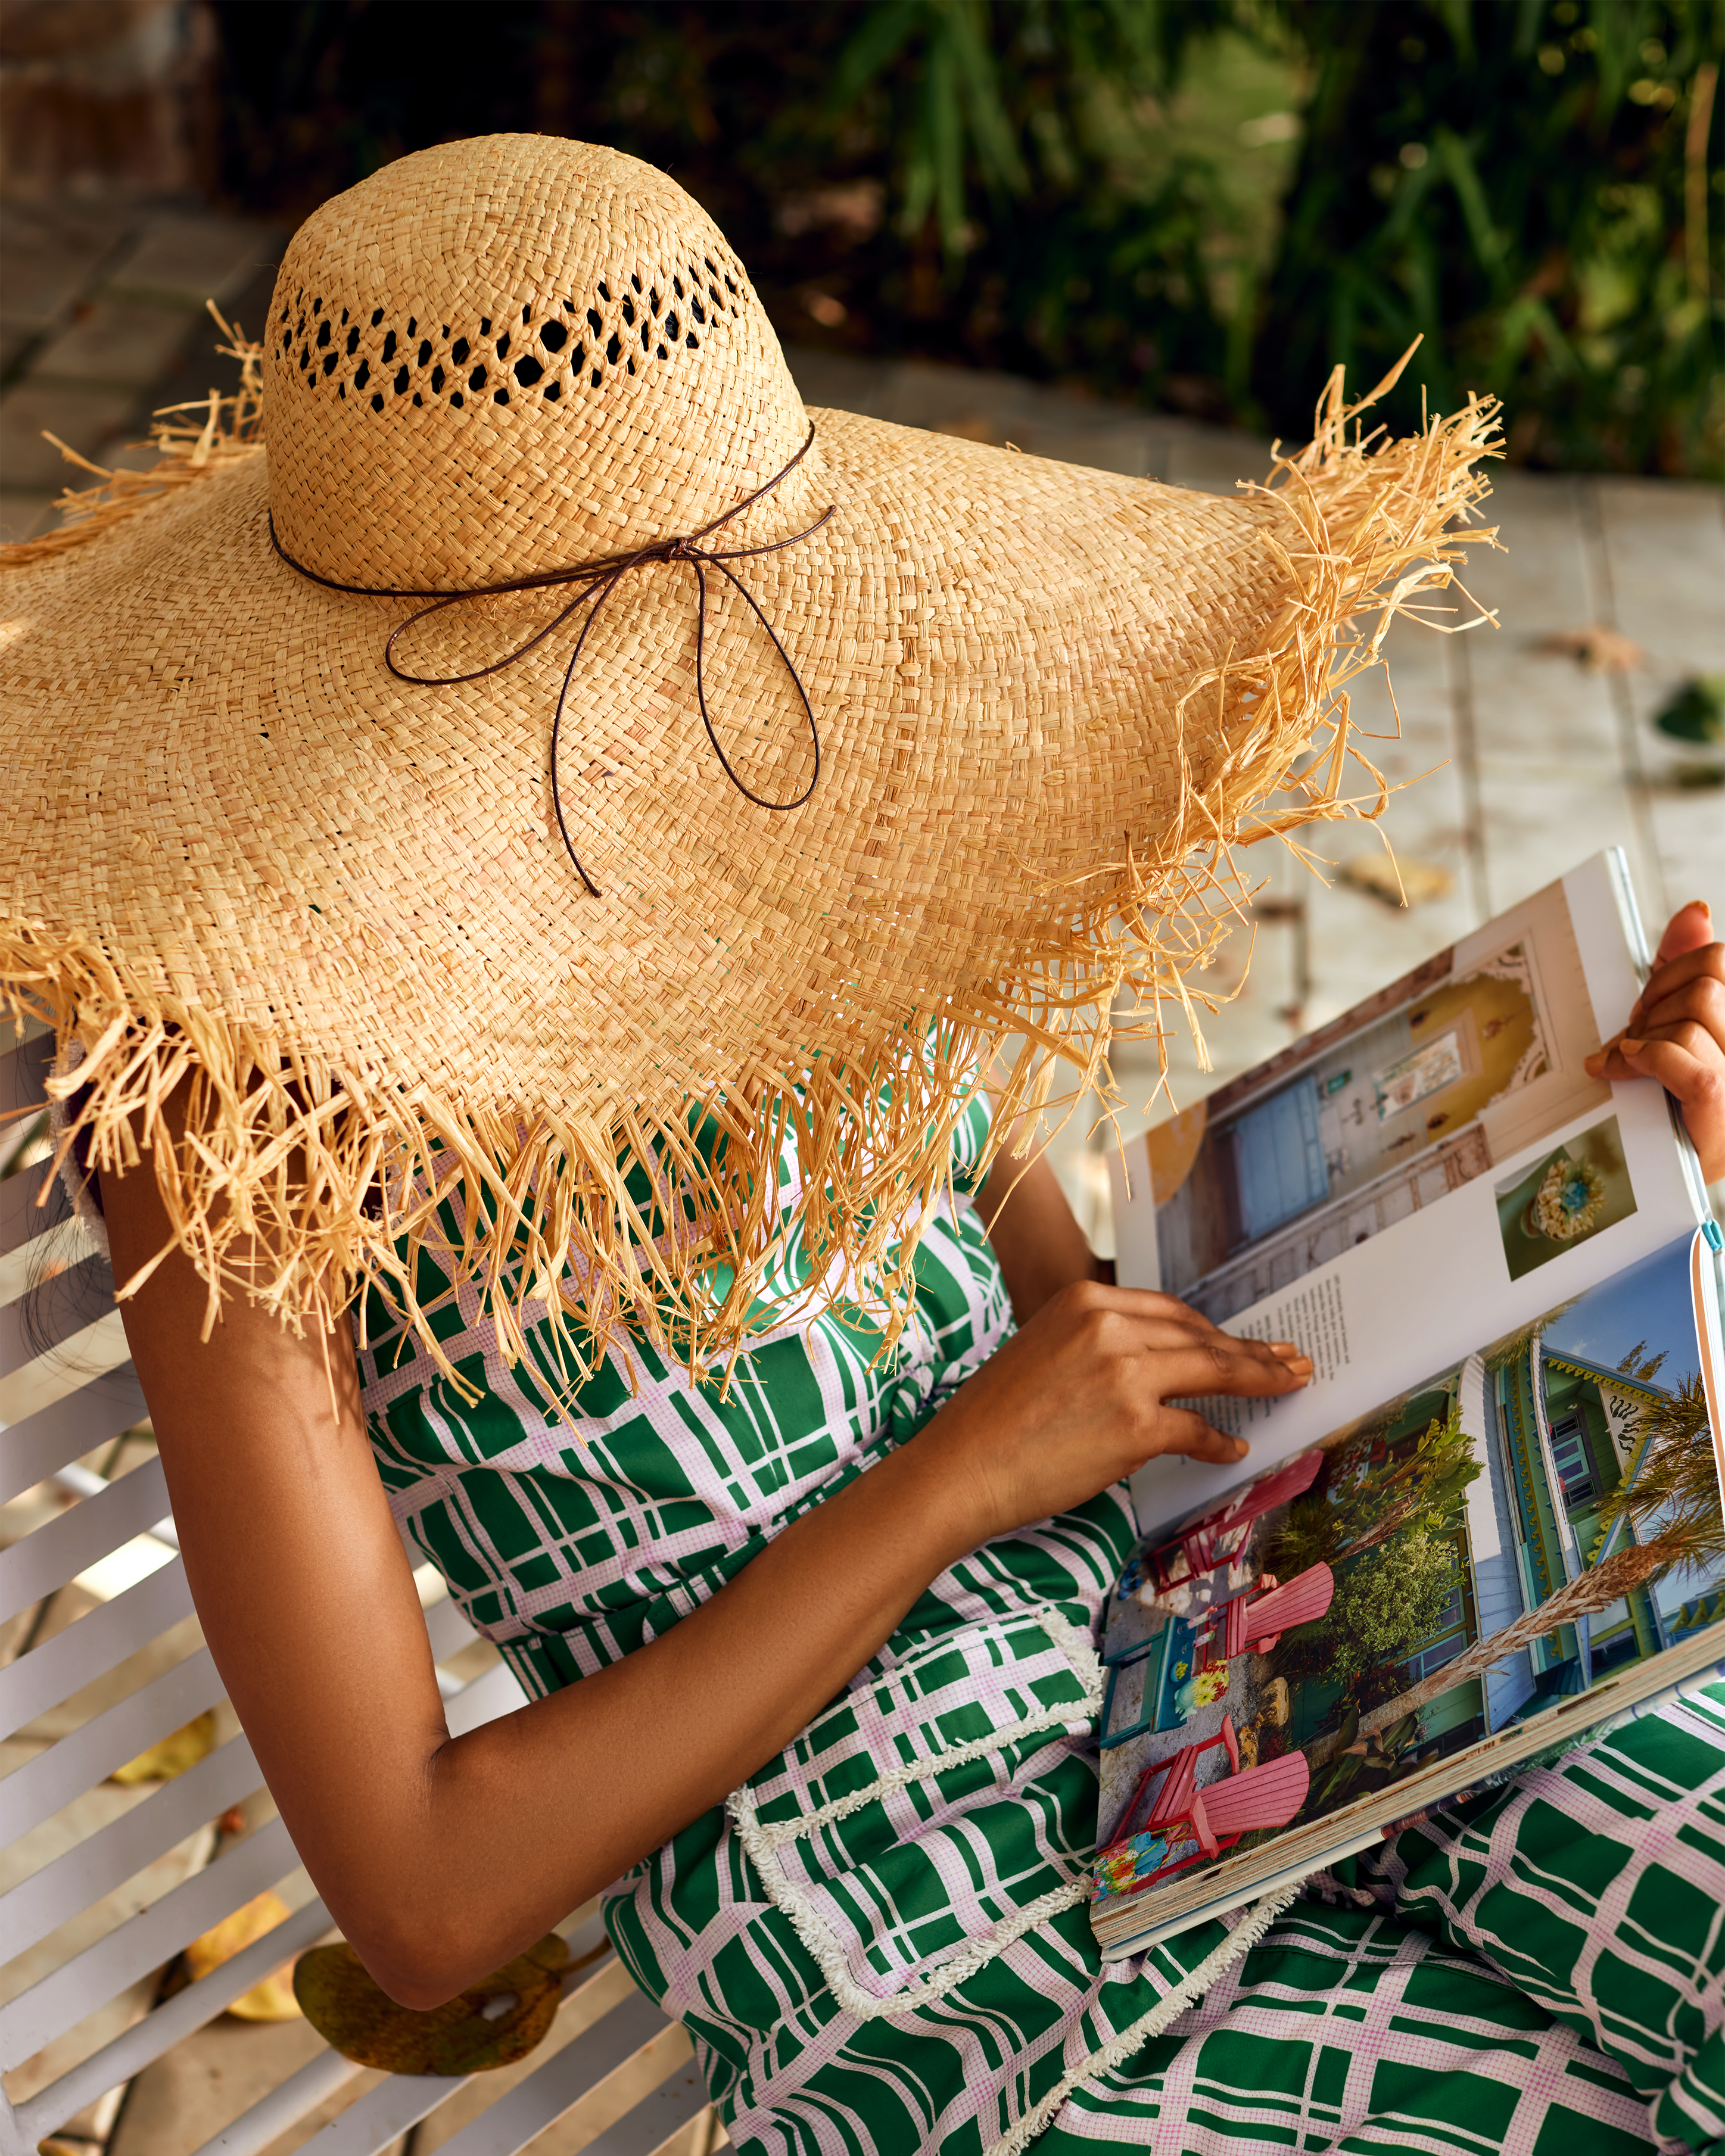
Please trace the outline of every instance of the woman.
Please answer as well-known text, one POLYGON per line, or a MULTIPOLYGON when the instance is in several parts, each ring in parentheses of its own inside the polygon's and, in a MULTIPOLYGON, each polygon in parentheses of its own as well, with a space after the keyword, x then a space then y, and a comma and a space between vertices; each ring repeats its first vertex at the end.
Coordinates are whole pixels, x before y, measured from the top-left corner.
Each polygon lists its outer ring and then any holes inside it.
MULTIPOLYGON (((1154 941, 1198 830, 1230 839, 1312 737, 1333 629, 1407 562, 1444 560, 1483 438, 1474 420, 1371 459, 1331 429, 1279 502, 1219 506, 825 414, 810 429, 742 270, 696 207, 646 167, 586 146, 506 137, 407 158, 311 219, 284 263, 265 341, 269 459, 238 454, 22 572, 11 647, 28 803, 4 978, 61 1029, 68 1141, 94 1176, 204 1631, 298 1849, 351 1943, 394 1999, 428 2008, 501 1964, 595 1892, 636 1977, 688 2024, 735 2141, 749 2148, 977 2150, 1153 2139, 1158 2115, 1205 2149, 1282 2100, 1348 2146, 1405 2146, 1404 2117, 1499 2118, 1529 2056, 1541 2066, 1512 2143, 1625 2146, 1646 2104, 1630 2071, 1461 1954, 1373 1907, 1303 1907, 1251 1954, 1217 1924, 1104 1969, 1084 1906, 1095 1816, 1093 1625, 1133 1536, 1122 1477, 1158 1452, 1227 1461, 1245 1452, 1182 1400, 1291 1391, 1311 1371, 1296 1345, 1233 1340, 1169 1299, 1104 1283, 1046 1168, 993 1153, 975 1070, 1024 1017, 1088 1071, 1103 1043, 1074 1032, 1134 965, 1168 989, 1154 941), (531 1706, 450 1741, 398 1527, 405 1527, 523 1679, 531 1706), (1453 2021, 1409 2089, 1394 2005, 1453 2021), (698 710, 721 773, 675 728, 698 710)), ((1710 1159, 1725 1158, 1719 946, 1690 909, 1610 1065, 1668 1083, 1710 1159)))

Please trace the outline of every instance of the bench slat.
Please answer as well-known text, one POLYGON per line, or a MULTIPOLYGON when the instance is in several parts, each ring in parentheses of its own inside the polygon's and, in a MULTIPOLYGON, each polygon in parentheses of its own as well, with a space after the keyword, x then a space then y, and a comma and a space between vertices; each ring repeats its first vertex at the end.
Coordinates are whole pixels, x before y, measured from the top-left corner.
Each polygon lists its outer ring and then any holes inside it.
MULTIPOLYGON (((0 1450, 0 1503, 46 1479, 145 1417, 146 1409, 111 1304, 111 1284, 100 1260, 82 1260, 28 1311, 21 1300, 38 1256, 72 1255, 76 1229, 49 1224, 33 1202, 52 1171, 44 1162, 0 1185, 0 1417, 14 1416, 0 1450)), ((277 1819, 0 2010, 0 2067, 16 2065, 297 1866, 291 1842, 277 1819)), ((250 1746, 239 1736, 0 1897, 0 1933, 9 1955, 27 1950, 262 1782, 250 1746)), ((28 2149, 208 2021, 247 1989, 329 1930, 328 1911, 315 1900, 201 1982, 182 1991, 18 2108, 3 2136, 28 2149)), ((198 1650, 0 1783, 0 1834, 19 1834, 221 1695, 220 1680, 206 1650, 198 1650)), ((192 1613, 183 1567, 177 1557, 0 1674, 0 1734, 10 1734, 192 1613)), ((664 2015, 634 1994, 519 2083, 451 2143, 461 2156, 513 2156, 598 2082, 666 2030, 664 2015)), ((151 1460, 0 1554, 0 1615, 14 1615, 168 1516, 164 1480, 151 1460)), ((465 2082, 396 2076, 381 2084, 316 2140, 321 2156, 374 2155, 465 2082)), ((208 2144, 207 2156, 254 2156, 360 2070, 325 2051, 208 2144)), ((600 2138, 594 2156, 644 2156, 700 2112, 706 2097, 685 2070, 600 2138)), ((53 1044, 43 1032, 0 1055, 0 1108, 40 1102, 53 1044)), ((460 1732, 521 1703, 522 1693, 506 1666, 488 1670, 449 1702, 451 1728, 460 1732)), ((445 1661, 476 1636, 456 1604, 445 1600, 425 1613, 434 1660, 445 1661)), ((603 1936, 596 1917, 583 1925, 575 1946, 603 1936)))
POLYGON ((0 1043, 5 1043, 3 1053, 0 1053, 0 1109, 9 1109, 28 1101, 44 1101, 44 1080, 53 1052, 52 1029, 39 1018, 25 1017, 20 1028, 14 1020, 0 1019, 0 1043))
MULTIPOLYGON (((362 2069, 331 2051, 325 2051, 230 2123, 199 2148, 193 2156, 256 2156, 362 2069)), ((578 1958, 605 1941, 602 1923, 594 1917, 566 1934, 572 1953, 578 1958)), ((583 1987, 601 1971, 577 1979, 583 1987)))
POLYGON ((194 2152, 193 2156, 258 2156, 364 2069, 331 2049, 321 2051, 194 2152))
POLYGON ((53 1163, 50 1159, 37 1162, 0 1182, 0 1257, 8 1257, 52 1228, 48 1208, 55 1201, 38 1202, 53 1175, 53 1163))
POLYGON ((305 2144, 315 2156, 377 2156, 409 2128, 418 2124, 468 2084, 469 2076, 393 2075, 365 2094, 305 2144))
POLYGON ((0 1780, 0 1840, 13 1840, 158 1740, 223 1697, 224 1688, 208 1649, 198 1650, 0 1780))
POLYGON ((7 1502, 112 1437, 146 1419, 142 1390, 129 1359, 94 1382, 5 1428, 0 1448, 0 1504, 7 1502))
POLYGON ((11 1735, 193 1613, 193 1604, 182 1562, 177 1554, 170 1562, 0 1671, 0 1739, 11 1735))
POLYGON ((692 2060, 670 2075, 634 2107, 586 2146, 582 2156, 660 2156, 671 2138, 711 2107, 709 2096, 692 2060))
MULTIPOLYGON (((589 2092, 599 2082, 671 2026, 662 2012, 639 1991, 619 2003, 608 2015, 554 2054, 537 2071, 506 2092, 493 2105, 444 2144, 444 2156, 514 2156, 589 2092)), ((603 2137, 588 2144, 588 2153, 612 2148, 610 2134, 621 2134, 632 2120, 639 2123, 628 2145, 644 2153, 655 2148, 673 2131, 706 2108, 708 2099, 697 2076, 685 2106, 677 2116, 656 2090, 649 2092, 603 2137)))
POLYGON ((88 1252, 64 1271, 44 1281, 36 1291, 0 1305, 0 1378, 9 1376, 33 1360, 70 1353, 65 1345, 116 1309, 111 1272, 106 1258, 88 1252))
POLYGON ((162 1965, 233 1911, 297 1868, 299 1861, 282 1820, 276 1818, 222 1853, 215 1861, 0 2009, 0 2071, 9 2071, 102 2003, 162 1965))
MULTIPOLYGON (((37 1162, 0 1180, 0 1304, 9 1303, 25 1295, 51 1262, 88 1256, 93 1245, 88 1229, 70 1216, 69 1201, 53 1186, 52 1159, 37 1162)), ((0 1147, 6 1143, 7 1130, 0 1127, 0 1147)))
POLYGON ((54 1353, 33 1358, 0 1378, 0 1426, 17 1424, 126 1363, 131 1354, 121 1313, 111 1307, 105 1315, 72 1332, 54 1353))
POLYGON ((447 1724, 451 1736, 459 1736, 526 1703, 525 1693, 507 1664, 496 1663, 445 1703, 447 1724))
POLYGON ((479 1636, 454 1599, 446 1598, 424 1611, 434 1661, 440 1663, 463 1649, 479 1636))
POLYGON ((49 1029, 35 1021, 27 1021, 22 1040, 3 1020, 0 1020, 0 1040, 8 1044, 0 1056, 0 1146, 3 1146, 18 1129, 19 1123, 30 1122, 32 1111, 38 1112, 47 1106, 45 1086, 53 1056, 53 1040, 49 1029))
POLYGON ((151 1457, 118 1479, 99 1495, 83 1500, 0 1553, 0 1622, 29 1606, 138 1534, 148 1532, 171 1511, 160 1460, 151 1457))
POLYGON ((22 1953, 73 1916, 118 1887, 176 1844, 262 1786, 263 1778, 248 1741, 238 1735, 172 1781, 162 1785, 116 1819, 25 1878, 0 1898, 0 1934, 8 1955, 22 1953))
MULTIPOLYGON (((18 2107, 26 2148, 34 2150, 37 2143, 108 2091, 131 2078, 223 2010, 231 2002, 331 1929, 331 1918, 322 1902, 315 1899, 199 1982, 178 1993, 18 2107)), ((75 2023, 90 2008, 74 2000, 69 2019, 46 2024, 49 2035, 75 2023)), ((249 1898, 255 1887, 238 1896, 234 1907, 249 1898)), ((208 1879, 220 1865, 198 1876, 208 1879)))

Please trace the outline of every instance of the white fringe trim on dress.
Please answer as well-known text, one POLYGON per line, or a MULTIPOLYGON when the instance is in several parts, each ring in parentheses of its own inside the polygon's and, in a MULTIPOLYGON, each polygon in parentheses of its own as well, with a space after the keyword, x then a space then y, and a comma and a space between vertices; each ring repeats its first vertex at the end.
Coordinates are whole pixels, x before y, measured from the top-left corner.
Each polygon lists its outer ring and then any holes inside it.
POLYGON ((1086 2081, 1115 2066, 1163 2031, 1269 1932, 1275 1921, 1301 1895, 1303 1880, 1263 1898, 1245 1911, 1225 1939, 1155 2006, 1070 2071, 985 2153, 985 2156, 1019 2156, 1029 2143, 1048 2127, 1074 2089, 1086 2081))
POLYGON ((1088 1863, 1081 1876, 1032 1900, 944 1962, 933 1973, 881 1999, 856 1984, 842 1944, 803 1888, 787 1876, 778 1851, 899 1789, 1029 1738, 1095 1715, 1100 1709, 1105 1680, 1102 1665, 1090 1635, 1050 1606, 1034 1612, 1034 1620, 1070 1661, 1084 1689, 1084 1706, 1072 1702, 1022 1718, 983 1738, 887 1768, 871 1783, 798 1818, 763 1825, 752 1799, 741 1789, 726 1800, 736 1830, 773 1905, 785 1915, 841 2005, 855 2018, 867 2020, 909 2013, 937 1999, 968 1979, 1025 1933, 1089 1896, 1091 1882, 1088 1863))

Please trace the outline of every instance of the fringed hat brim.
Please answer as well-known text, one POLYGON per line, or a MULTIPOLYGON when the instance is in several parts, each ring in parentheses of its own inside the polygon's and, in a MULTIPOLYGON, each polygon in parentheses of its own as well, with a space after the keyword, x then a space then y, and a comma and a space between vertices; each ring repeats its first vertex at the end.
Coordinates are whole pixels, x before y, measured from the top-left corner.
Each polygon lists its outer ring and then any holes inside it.
MULTIPOLYGON (((752 510, 740 531, 770 539, 811 501, 837 513, 810 538, 741 566, 819 716, 823 771, 803 808, 768 814, 723 779, 692 709, 696 610, 685 563, 634 571, 595 626, 571 692, 559 773, 574 847, 605 895, 583 889, 550 816, 547 742, 572 634, 481 680, 404 685, 382 660, 401 603, 331 592, 293 573, 270 550, 265 454, 205 439, 199 480, 100 500, 87 529, 13 552, 3 596, 11 830, 0 993, 55 1027, 75 1133, 105 1173, 151 1154, 177 1237, 208 1282, 299 1317, 333 1316, 367 1279, 383 1287, 441 1354, 418 1296, 422 1246, 480 1291, 507 1358, 522 1353, 521 1308, 544 1303, 577 1377, 621 1324, 647 1332, 696 1368, 729 1360, 757 1327, 849 1297, 901 1317, 919 1216, 943 1188, 952 1128, 1009 1036, 1044 1050, 998 1070, 999 1127, 1048 1101, 1057 1063, 1071 1094, 1101 1081, 1122 991, 1137 998, 1141 1034, 1192 1001, 1234 847, 1327 816, 1376 813, 1382 782, 1349 793, 1347 683, 1378 661, 1389 621, 1453 581, 1493 428, 1483 403, 1405 440, 1362 440, 1333 382, 1313 444, 1236 501, 1215 500, 826 412, 799 505, 752 510), (184 1135, 169 1138, 164 1105, 179 1086, 184 1135)), ((721 591, 708 612, 706 684, 725 752, 754 793, 788 799, 807 778, 808 738, 786 672, 742 602, 721 591)), ((414 670, 465 674, 514 646, 557 609, 542 596, 485 600, 427 625, 414 670)))

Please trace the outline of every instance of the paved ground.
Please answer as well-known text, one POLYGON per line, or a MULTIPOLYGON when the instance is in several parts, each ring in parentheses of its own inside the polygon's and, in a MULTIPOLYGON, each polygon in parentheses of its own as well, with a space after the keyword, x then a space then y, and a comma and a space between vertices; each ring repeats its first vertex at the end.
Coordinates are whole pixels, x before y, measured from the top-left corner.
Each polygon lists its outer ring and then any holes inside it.
MULTIPOLYGON (((1245 977, 1245 933, 1224 948, 1212 978, 1236 996, 1208 1027, 1214 1069, 1206 1078, 1185 1043, 1173 1058, 1180 1104, 1323 1020, 1604 844, 1626 848, 1650 922, 1686 898, 1705 896, 1725 910, 1725 757, 1685 752, 1652 729, 1651 716, 1683 676, 1725 669, 1725 493, 1669 482, 1502 474, 1491 511, 1507 552, 1481 555, 1471 588, 1502 624, 1458 639, 1399 630, 1390 644, 1403 732, 1373 747, 1391 779, 1417 781, 1394 798, 1384 824, 1399 855, 1449 879, 1448 891, 1404 911, 1337 876, 1317 877, 1276 846, 1260 849, 1255 954, 1245 977), (1646 654, 1630 672, 1594 674, 1539 649, 1543 639, 1596 624, 1620 633, 1646 654)), ((261 323, 281 238, 268 229, 199 213, 141 213, 7 207, 5 282, 0 298, 0 536, 23 537, 46 526, 66 470, 44 428, 100 464, 129 456, 151 409, 227 382, 202 302, 212 296, 247 327, 261 323)), ((799 351, 791 362, 808 401, 1016 445, 1028 452, 1214 491, 1268 471, 1266 443, 1002 378, 911 363, 877 365, 799 351)), ((136 2083, 113 2156, 181 2156, 297 2062, 307 2041, 302 2027, 255 2028, 221 2020, 136 2083)), ((1056 1163, 1100 1245, 1111 1247, 1102 1153, 1076 1117, 1057 1149, 1056 1163)), ((1329 825, 1315 839, 1336 869, 1382 849, 1368 829, 1329 825)), ((1127 1130, 1139 1124, 1155 1075, 1142 1056, 1122 1060, 1127 1130)), ((601 2123, 593 2110, 564 2120, 542 2146, 567 2156, 601 2123)), ((1373 687, 1355 710, 1374 733, 1394 734, 1388 699, 1373 687)), ((420 2143, 425 2156, 454 2118, 420 2143)))
POLYGON ((233 369, 211 361, 216 333, 204 307, 208 299, 260 329, 281 239, 268 228, 197 210, 155 210, 73 203, 50 206, 9 201, 0 204, 4 228, 0 285, 0 538, 23 539, 52 521, 51 498, 79 476, 42 436, 45 429, 94 462, 113 465, 144 432, 150 412, 165 403, 199 396, 233 369))

